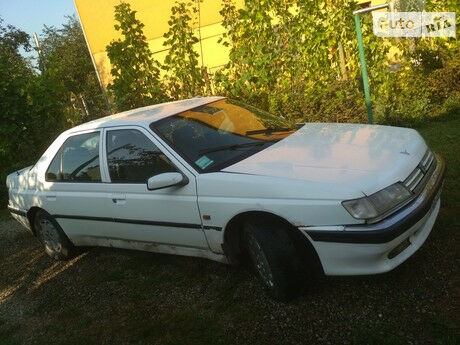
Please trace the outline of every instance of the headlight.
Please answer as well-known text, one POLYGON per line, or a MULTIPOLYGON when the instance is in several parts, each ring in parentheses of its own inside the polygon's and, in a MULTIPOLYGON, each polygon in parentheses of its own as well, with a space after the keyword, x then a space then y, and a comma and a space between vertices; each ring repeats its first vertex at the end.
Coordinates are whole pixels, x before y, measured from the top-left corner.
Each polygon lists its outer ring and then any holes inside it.
POLYGON ((412 196, 411 192, 405 188, 402 184, 398 182, 379 191, 371 195, 356 199, 344 201, 341 203, 345 208, 354 218, 359 219, 368 220, 376 218, 386 214, 389 211, 411 198, 412 196))

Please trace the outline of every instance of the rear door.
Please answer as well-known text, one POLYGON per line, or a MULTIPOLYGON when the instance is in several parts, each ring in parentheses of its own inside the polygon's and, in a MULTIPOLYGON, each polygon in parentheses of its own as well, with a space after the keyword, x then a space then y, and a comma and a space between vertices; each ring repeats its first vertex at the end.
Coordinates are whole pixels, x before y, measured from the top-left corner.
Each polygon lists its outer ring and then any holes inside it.
POLYGON ((105 178, 101 169, 100 159, 102 151, 102 130, 92 130, 71 135, 66 139, 55 154, 46 170, 41 172, 44 176, 43 188, 39 188, 38 193, 42 208, 54 216, 65 232, 76 245, 91 245, 93 236, 98 236, 110 228, 111 224, 99 220, 110 217, 111 205, 107 196, 105 178))
POLYGON ((111 211, 114 221, 112 226, 105 236, 115 238, 195 248, 209 248, 202 228, 200 214, 198 209, 195 176, 178 162, 173 155, 162 149, 160 145, 150 133, 142 127, 127 126, 106 129, 103 134, 104 140, 104 168, 110 181, 107 185, 108 196, 111 206, 111 211), (175 186, 153 191, 147 189, 147 179, 153 176, 162 173, 178 171, 188 178, 189 182, 186 186, 175 186))

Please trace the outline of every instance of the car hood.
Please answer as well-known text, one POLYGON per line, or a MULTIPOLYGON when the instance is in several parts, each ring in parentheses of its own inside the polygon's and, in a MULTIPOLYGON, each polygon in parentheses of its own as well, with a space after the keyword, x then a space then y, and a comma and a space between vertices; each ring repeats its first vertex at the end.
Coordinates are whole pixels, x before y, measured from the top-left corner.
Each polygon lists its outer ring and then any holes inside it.
POLYGON ((327 184, 329 188, 334 184, 345 185, 360 195, 364 194, 369 195, 394 183, 405 179, 421 160, 427 148, 423 138, 413 129, 385 126, 350 124, 311 123, 305 125, 295 133, 263 150, 235 164, 222 170, 226 172, 251 174, 302 180, 317 184, 320 183, 327 184))

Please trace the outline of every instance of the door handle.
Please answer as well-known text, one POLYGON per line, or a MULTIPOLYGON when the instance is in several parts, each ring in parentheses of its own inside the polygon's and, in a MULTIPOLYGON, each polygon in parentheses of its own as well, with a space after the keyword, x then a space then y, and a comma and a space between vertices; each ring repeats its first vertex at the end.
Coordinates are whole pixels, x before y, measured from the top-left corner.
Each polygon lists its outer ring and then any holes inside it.
POLYGON ((118 205, 122 205, 126 203, 126 196, 123 194, 112 194, 110 197, 113 203, 118 205))
POLYGON ((56 195, 54 194, 47 194, 46 197, 47 200, 51 201, 55 201, 56 199, 56 195))

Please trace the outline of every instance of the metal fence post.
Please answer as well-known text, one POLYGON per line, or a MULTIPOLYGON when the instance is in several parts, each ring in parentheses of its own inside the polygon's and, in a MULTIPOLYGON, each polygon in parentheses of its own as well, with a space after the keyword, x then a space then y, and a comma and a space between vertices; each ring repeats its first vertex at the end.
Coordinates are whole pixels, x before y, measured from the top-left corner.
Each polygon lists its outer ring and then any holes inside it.
POLYGON ((373 108, 371 100, 368 79, 367 68, 365 58, 361 27, 359 16, 358 14, 355 14, 354 17, 357 37, 360 62, 362 76, 364 93, 368 119, 368 123, 373 124, 373 108))
POLYGON ((362 37, 361 25, 359 16, 361 13, 365 13, 380 9, 387 8, 389 7, 389 4, 384 4, 371 7, 364 8, 353 12, 355 23, 357 37, 360 62, 363 84, 368 119, 368 123, 373 124, 374 121, 373 116, 373 108, 371 100, 370 93, 368 78, 367 68, 365 59, 364 48, 362 37))

